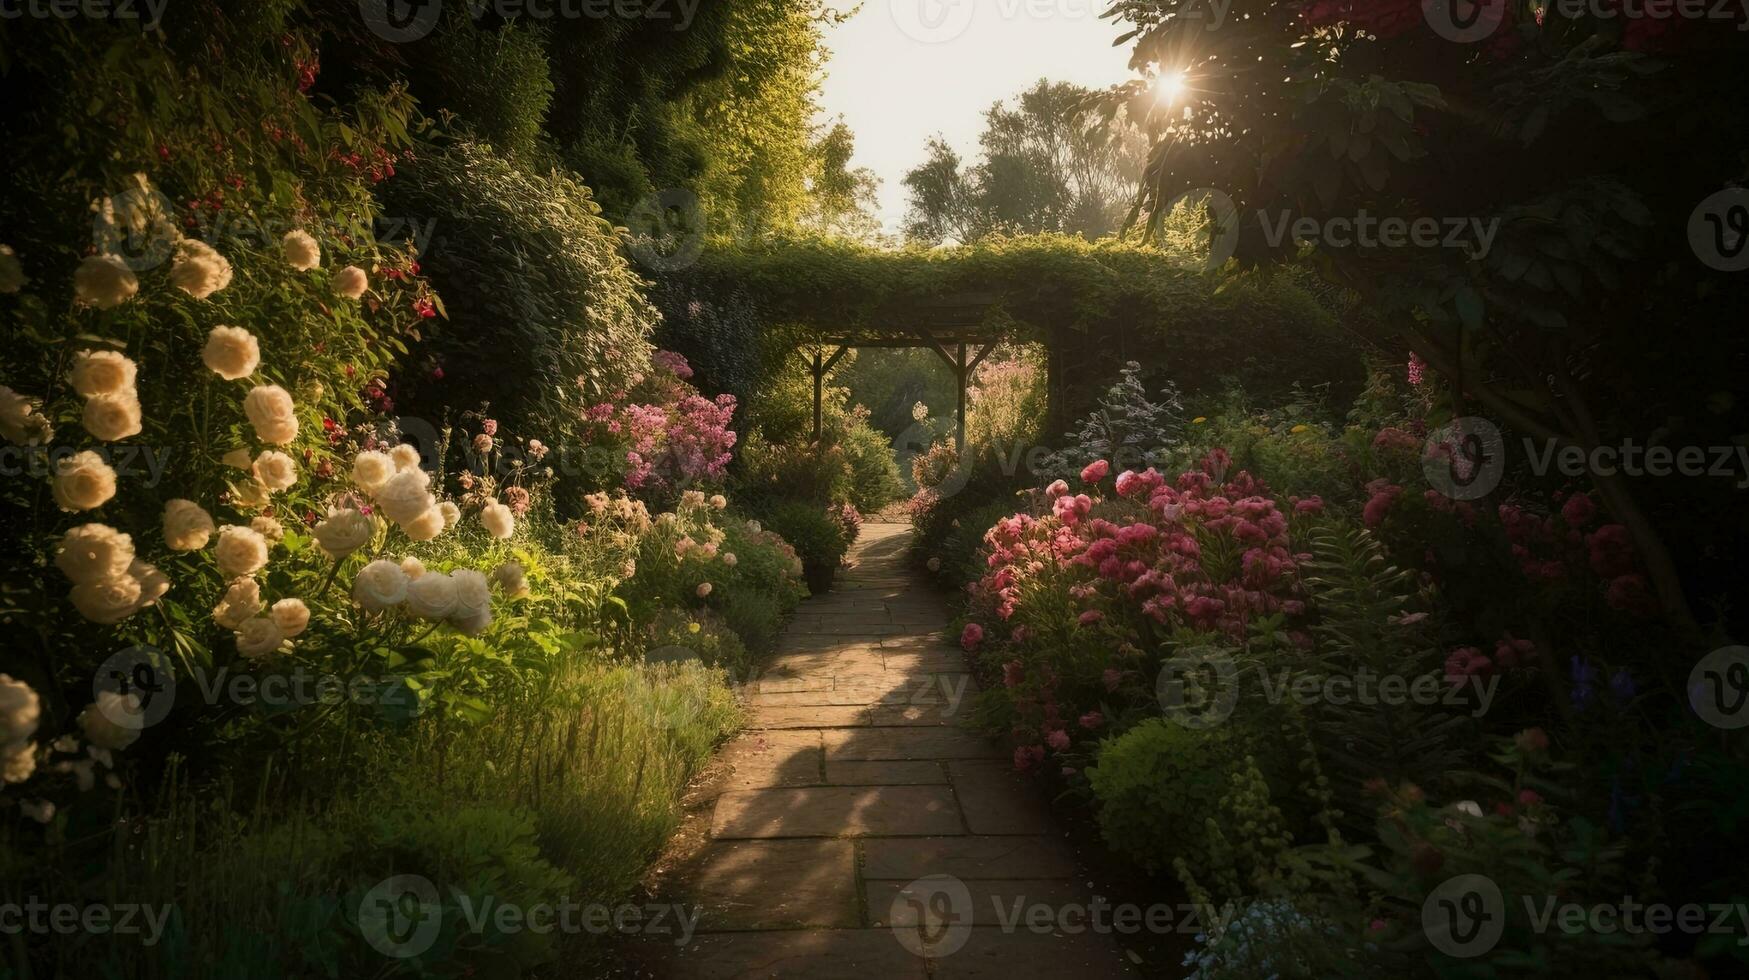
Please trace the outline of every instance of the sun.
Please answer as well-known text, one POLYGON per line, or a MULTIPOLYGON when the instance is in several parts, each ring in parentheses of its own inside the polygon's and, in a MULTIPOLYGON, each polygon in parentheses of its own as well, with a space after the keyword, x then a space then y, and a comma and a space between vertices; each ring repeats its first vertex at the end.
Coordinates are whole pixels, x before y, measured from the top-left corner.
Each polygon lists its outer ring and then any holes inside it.
POLYGON ((1156 79, 1153 87, 1156 102, 1163 107, 1169 107, 1175 104, 1186 91, 1186 81, 1185 72, 1178 70, 1162 72, 1156 79))

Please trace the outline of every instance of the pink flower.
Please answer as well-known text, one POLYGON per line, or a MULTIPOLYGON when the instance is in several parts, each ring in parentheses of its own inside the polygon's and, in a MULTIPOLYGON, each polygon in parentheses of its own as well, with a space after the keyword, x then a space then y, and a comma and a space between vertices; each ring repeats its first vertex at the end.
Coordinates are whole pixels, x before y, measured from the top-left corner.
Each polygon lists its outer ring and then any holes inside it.
POLYGON ((1080 478, 1085 483, 1096 483, 1104 479, 1108 474, 1110 470, 1109 464, 1106 460, 1100 459, 1089 464, 1080 471, 1080 478))
POLYGON ((1600 527, 1586 538, 1591 568, 1601 577, 1611 578, 1629 573, 1633 570, 1634 552, 1628 531, 1622 524, 1609 524, 1600 527))
POLYGON ((1020 660, 1011 660, 1003 665, 1003 677, 1005 686, 1011 688, 1019 686, 1024 678, 1024 668, 1020 660))
POLYGON ((1459 647, 1450 653, 1445 662, 1445 675, 1448 680, 1471 676, 1486 676, 1492 672, 1493 662, 1476 647, 1459 647))
POLYGON ((1527 639, 1516 638, 1508 631, 1496 644, 1494 659, 1502 668, 1514 669, 1533 656, 1536 651, 1535 643, 1527 639))
POLYGON ((1098 610, 1086 610, 1079 615, 1078 619, 1078 623, 1084 626, 1093 624, 1099 622, 1104 618, 1104 614, 1098 610))
POLYGON ((1050 747, 1055 750, 1060 752, 1066 750, 1070 744, 1070 739, 1066 732, 1059 729, 1050 732, 1047 737, 1047 741, 1050 747))
POLYGON ((1526 788, 1520 791, 1518 798, 1519 803, 1529 806, 1541 803, 1543 799, 1535 790, 1526 788))
POLYGON ((1573 494, 1566 502, 1562 508, 1561 515, 1566 524, 1572 528, 1582 528, 1596 515, 1597 507, 1588 494, 1582 492, 1573 494))
POLYGON ((1315 495, 1307 498, 1294 501, 1293 507, 1295 514, 1319 514, 1323 512, 1325 505, 1320 496, 1315 495))
POLYGON ((481 429, 486 435, 495 436, 498 430, 498 422, 493 419, 484 419, 481 424, 481 429))
POLYGON ((709 596, 713 589, 712 583, 708 582, 701 582, 695 589, 696 595, 701 599, 709 596))
POLYGON ((1042 745, 1018 746, 1013 753, 1014 768, 1020 772, 1028 772, 1041 763, 1045 756, 1045 751, 1042 745))
POLYGON ((1383 522, 1391 507, 1402 493, 1402 487, 1387 484, 1374 490, 1372 496, 1364 506, 1362 515, 1364 524, 1370 528, 1376 527, 1383 522))
POLYGON ((1094 710, 1086 713, 1081 716, 1079 720, 1080 726, 1085 729, 1092 730, 1101 727, 1104 723, 1104 719, 1101 712, 1094 710))
POLYGON ((974 650, 980 645, 984 638, 984 630, 977 622, 967 623, 962 631, 960 642, 963 649, 969 652, 974 650))
POLYGON ((1114 668, 1106 668, 1102 674, 1102 682, 1108 691, 1115 691, 1121 683, 1122 675, 1120 671, 1114 668))
POLYGON ((1045 491, 1047 499, 1054 501, 1064 496, 1069 492, 1069 488, 1065 481, 1058 479, 1047 486, 1045 491))
POLYGON ((1656 603, 1648 590, 1646 580, 1640 574, 1628 573, 1612 579, 1606 590, 1606 600, 1613 609, 1644 615, 1655 611, 1656 603))

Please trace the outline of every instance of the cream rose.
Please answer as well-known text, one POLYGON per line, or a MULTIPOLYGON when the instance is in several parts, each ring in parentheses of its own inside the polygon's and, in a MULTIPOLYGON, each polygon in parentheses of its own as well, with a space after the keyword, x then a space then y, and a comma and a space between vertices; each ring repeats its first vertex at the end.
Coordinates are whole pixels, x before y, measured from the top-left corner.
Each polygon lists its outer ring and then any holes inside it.
POLYGON ((228 578, 250 577, 266 565, 268 558, 268 546, 262 535, 250 527, 228 525, 219 529, 215 553, 215 558, 220 571, 228 578))
POLYGON ((390 452, 390 457, 397 470, 403 470, 419 468, 421 464, 421 457, 418 448, 411 444, 403 443, 395 446, 390 452))
POLYGON ((246 330, 238 327, 221 325, 213 327, 201 352, 204 365, 225 380, 237 380, 252 375, 260 363, 260 350, 257 338, 246 330))
POLYGON ((239 578, 231 583, 221 601, 213 610, 214 621, 224 628, 236 630, 247 620, 259 614, 265 606, 261 599, 259 584, 252 578, 239 578))
POLYGON ((138 291, 138 281, 135 275, 119 257, 102 253, 85 258, 75 272, 74 279, 75 300, 80 304, 107 310, 118 306, 132 298, 138 291))
POLYGON ((139 696, 132 693, 124 694, 108 690, 98 692, 95 701, 80 713, 76 721, 89 742, 99 748, 114 751, 124 750, 138 740, 144 724, 139 696))
POLYGON ((178 244, 169 277, 172 284, 197 299, 205 299, 213 293, 223 289, 231 282, 232 267, 226 258, 206 243, 192 239, 185 239, 178 244))
POLYGON ((292 398, 286 390, 276 385, 266 385, 253 388, 244 399, 244 410, 254 428, 258 438, 269 444, 281 445, 289 443, 296 437, 299 427, 292 398))
POLYGON ((320 265, 321 255, 318 243, 310 234, 300 229, 288 232, 282 239, 282 251, 286 262, 298 271, 307 271, 320 265))
POLYGON ((263 658, 277 651, 284 641, 283 633, 272 618, 257 616, 244 621, 237 629, 234 635, 239 653, 248 658, 263 658))
POLYGON ((455 525, 459 520, 461 516, 460 508, 454 503, 449 501, 445 501, 439 504, 439 509, 443 517, 446 527, 455 525))
POLYGON ((264 510, 272 505, 272 490, 252 475, 244 479, 231 484, 230 503, 235 507, 242 510, 264 510))
POLYGON ((27 281, 21 264, 12 248, 7 245, 0 245, 0 294, 14 294, 20 291, 27 281))
MULTIPOLYGON (((0 783, 23 783, 33 775, 36 768, 36 745, 26 740, 10 743, 0 743, 0 783)), ((20 801, 21 809, 28 815, 30 811, 28 801, 20 801)))
POLYGON ((132 391, 136 385, 137 366, 131 359, 114 350, 84 350, 75 355, 69 377, 74 390, 81 396, 86 398, 132 391))
POLYGON ((494 502, 486 504, 482 509, 480 516, 482 524, 493 537, 499 539, 507 539, 513 535, 515 523, 513 514, 509 507, 501 503, 494 502))
POLYGON ((163 518, 163 532, 166 544, 172 551, 192 551, 204 548, 216 528, 212 517, 194 501, 178 498, 166 502, 163 518))
POLYGON ((6 674, 0 674, 0 743, 8 743, 30 738, 36 732, 40 719, 40 698, 29 685, 6 674))
POLYGON ((360 570, 354 582, 353 599, 367 611, 378 612, 395 606, 405 600, 410 582, 397 563, 387 559, 377 559, 360 570))
POLYGON ((70 529, 63 537, 60 550, 56 557, 57 567, 74 583, 92 583, 125 576, 128 568, 134 559, 135 553, 131 537, 104 524, 90 523, 70 529))
POLYGON ((444 620, 449 618, 455 610, 457 601, 457 587, 455 581, 448 575, 437 573, 428 573, 414 580, 408 585, 406 595, 406 608, 416 616, 429 620, 444 620))
POLYGON ((354 459, 352 471, 354 481, 359 488, 373 495, 394 475, 397 467, 389 455, 380 451, 368 450, 359 453, 354 459))
POLYGON ((37 412, 39 401, 20 394, 5 386, 0 386, 0 432, 7 440, 20 445, 35 445, 47 442, 52 437, 53 429, 44 416, 37 412))
POLYGON ((398 472, 381 487, 376 495, 377 508, 389 519, 399 524, 415 520, 436 504, 435 498, 426 488, 429 482, 429 475, 418 469, 405 469, 398 472))
POLYGON ((115 496, 116 488, 116 472, 97 453, 87 450, 56 461, 51 493, 62 511, 75 512, 97 508, 115 496))
POLYGON ((426 569, 422 562, 417 557, 409 556, 402 559, 399 563, 400 567, 410 580, 416 580, 426 573, 426 569))
POLYGON ((446 526, 441 509, 435 505, 428 508, 412 521, 405 522, 400 526, 410 539, 417 542, 431 540, 437 537, 444 531, 446 526))
POLYGON ((255 477, 271 491, 283 491, 295 485, 298 478, 297 466, 291 457, 281 452, 273 450, 264 450, 254 460, 252 470, 255 477))
POLYGON ((136 393, 131 389, 121 392, 93 397, 86 401, 82 414, 82 425, 95 438, 105 441, 116 441, 136 435, 142 430, 142 409, 136 393))
POLYGON ((141 584, 141 592, 137 607, 150 606, 168 592, 170 585, 168 577, 153 565, 137 559, 130 564, 128 574, 141 584))
POLYGON ((300 598, 285 598, 274 603, 271 610, 271 618, 284 637, 288 639, 296 637, 306 630, 312 614, 307 606, 300 598))
POLYGON ((330 510, 328 517, 314 527, 313 533, 320 548, 332 558, 344 558, 369 542, 374 533, 375 527, 372 519, 354 508, 330 510))
POLYGON ((125 573, 95 582, 85 582, 74 585, 69 594, 69 599, 80 615, 89 621, 105 625, 113 625, 130 616, 140 608, 142 589, 140 581, 125 573))
POLYGON ((251 519, 250 527, 258 533, 271 544, 278 543, 284 538, 285 530, 280 521, 271 516, 263 515, 251 519))
POLYGON ((339 270, 334 277, 334 285, 337 292, 348 299, 356 300, 361 298, 368 288, 369 283, 367 274, 363 269, 356 266, 349 265, 339 270))
POLYGON ((492 620, 490 588, 485 575, 470 569, 458 569, 449 574, 456 588, 456 605, 449 618, 452 625, 466 635, 477 635, 485 630, 492 620))

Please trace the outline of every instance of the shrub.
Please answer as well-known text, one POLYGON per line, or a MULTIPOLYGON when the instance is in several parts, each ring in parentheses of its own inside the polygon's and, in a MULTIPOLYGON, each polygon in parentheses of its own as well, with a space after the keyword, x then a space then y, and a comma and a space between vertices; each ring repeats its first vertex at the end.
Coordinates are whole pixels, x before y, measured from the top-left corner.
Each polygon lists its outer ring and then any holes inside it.
POLYGON ((546 50, 549 32, 540 24, 517 21, 488 27, 461 11, 453 11, 430 37, 415 45, 408 60, 413 91, 427 111, 447 110, 457 113, 475 133, 509 155, 525 161, 536 149, 554 92, 546 50))
POLYGON ((1087 777, 1099 805, 1098 820, 1104 839, 1116 852, 1152 872, 1171 870, 1176 860, 1183 860, 1194 875, 1204 880, 1216 873, 1218 847, 1207 825, 1212 819, 1219 821, 1232 788, 1230 776, 1244 765, 1245 745, 1225 725, 1200 729, 1153 717, 1098 746, 1097 764, 1087 770, 1087 777))
POLYGON ((795 500, 816 502, 822 507, 830 503, 849 499, 853 473, 843 450, 833 445, 825 448, 799 443, 774 443, 755 432, 748 437, 739 456, 739 473, 736 481, 737 495, 761 512, 779 501, 795 500))
POLYGON ((849 547, 842 525, 831 517, 819 505, 792 500, 779 503, 765 512, 765 521, 771 530, 780 535, 794 547, 801 558, 805 578, 811 592, 822 593, 829 589, 833 575, 849 547))

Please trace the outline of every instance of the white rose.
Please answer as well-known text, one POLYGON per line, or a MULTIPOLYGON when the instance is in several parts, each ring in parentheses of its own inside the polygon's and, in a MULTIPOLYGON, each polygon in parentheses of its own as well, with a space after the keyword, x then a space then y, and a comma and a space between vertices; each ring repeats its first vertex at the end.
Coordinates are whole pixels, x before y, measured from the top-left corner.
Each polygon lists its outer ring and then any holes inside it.
POLYGON ((136 393, 130 389, 117 393, 93 397, 86 401, 82 414, 82 425, 95 438, 105 441, 114 441, 128 438, 139 433, 142 428, 142 409, 136 393))
POLYGON ((84 709, 76 720, 88 741, 99 748, 114 751, 124 750, 133 744, 140 736, 143 721, 139 695, 131 693, 125 694, 105 690, 97 693, 95 702, 84 709), (117 723, 117 718, 134 720, 127 724, 117 723))
POLYGON ((53 428, 37 410, 39 401, 20 394, 5 386, 0 386, 0 432, 7 440, 20 445, 34 445, 43 443, 52 438, 53 428))
POLYGON ((398 471, 417 468, 421 465, 421 458, 418 448, 411 444, 402 443, 395 446, 390 453, 390 457, 398 471))
POLYGON ((400 526, 410 539, 417 542, 431 540, 438 537, 446 528, 442 510, 436 505, 428 508, 412 521, 405 522, 400 526))
POLYGON ((265 566, 268 560, 268 546, 262 535, 250 527, 228 525, 219 529, 215 553, 217 565, 226 578, 237 578, 251 576, 265 566))
POLYGON ((142 607, 152 605, 169 590, 170 584, 168 577, 153 565, 137 559, 130 564, 128 574, 141 584, 141 592, 137 606, 142 607))
POLYGON ((125 573, 95 582, 86 582, 75 584, 69 594, 69 599, 81 616, 90 621, 105 625, 113 625, 130 616, 140 608, 142 589, 140 581, 125 573))
POLYGON ((20 262, 12 248, 7 245, 0 245, 0 294, 14 294, 20 291, 27 281, 20 262))
MULTIPOLYGON (((22 783, 29 779, 34 773, 36 766, 36 745, 30 741, 23 740, 11 743, 0 743, 0 783, 22 783)), ((21 809, 28 814, 30 813, 28 801, 20 801, 21 809)))
POLYGON ((389 519, 399 524, 415 520, 436 504, 435 498, 426 488, 429 483, 429 475, 418 469, 405 469, 398 472, 379 489, 376 495, 377 508, 389 519))
POLYGON ((253 388, 244 399, 244 409, 258 436, 263 442, 279 445, 290 443, 296 436, 299 426, 293 401, 289 393, 277 385, 267 385, 253 388))
POLYGON ((231 583, 221 601, 213 610, 213 617, 216 623, 225 628, 235 630, 245 621, 259 614, 265 607, 261 599, 259 584, 252 578, 240 578, 231 583))
POLYGON ((301 599, 293 598, 285 598, 274 603, 271 610, 271 619, 286 639, 295 638, 306 630, 312 613, 301 599))
POLYGON ((264 450, 255 458, 252 469, 254 476, 271 491, 283 491, 296 484, 298 477, 297 466, 291 457, 282 452, 271 450, 264 450))
POLYGON ((116 489, 116 473, 96 452, 85 450, 57 461, 52 486, 53 497, 62 511, 75 512, 96 508, 114 497, 116 489))
POLYGON ((223 289, 231 282, 232 267, 225 257, 204 242, 192 239, 186 239, 178 244, 170 272, 170 282, 197 299, 205 299, 213 293, 223 289))
POLYGON ((368 450, 359 453, 354 461, 352 471, 354 481, 358 487, 368 493, 375 494, 396 471, 396 465, 388 454, 378 451, 368 450))
POLYGON ((74 583, 93 583, 125 576, 135 554, 131 537, 103 524, 90 523, 70 529, 63 537, 60 550, 56 557, 57 567, 74 583))
POLYGON ((455 525, 459 521, 461 514, 460 509, 455 503, 448 501, 444 501, 439 505, 439 509, 443 517, 446 527, 455 525))
POLYGON ((364 270, 356 266, 349 265, 338 271, 334 277, 334 286, 339 294, 349 299, 356 300, 362 297, 368 288, 368 276, 364 270))
POLYGON ((494 502, 486 504, 482 509, 480 516, 482 524, 493 537, 499 539, 508 539, 514 532, 514 517, 509 507, 500 503, 494 502))
POLYGON ((307 271, 320 265, 320 249, 316 240, 308 233, 300 229, 288 232, 282 239, 282 251, 286 262, 298 271, 307 271))
POLYGON ((278 650, 284 641, 283 633, 273 619, 257 616, 243 622, 234 633, 238 652, 246 657, 255 658, 264 657, 278 650))
POLYGON ((99 309, 111 309, 131 299, 138 292, 138 281, 135 275, 119 257, 104 254, 86 257, 75 272, 74 281, 75 297, 78 304, 93 306, 99 309))
POLYGON ((331 557, 344 558, 369 542, 374 533, 374 523, 370 517, 355 509, 331 510, 328 517, 313 528, 313 533, 320 548, 331 557))
POLYGON ((276 519, 270 516, 262 515, 251 519, 250 527, 271 543, 277 543, 283 539, 285 532, 283 525, 276 519))
POLYGON ((75 355, 69 377, 73 388, 80 396, 88 398, 103 395, 120 394, 134 389, 137 376, 137 366, 131 359, 114 350, 84 350, 75 355))
POLYGON ((418 617, 429 620, 444 620, 450 617, 455 610, 457 601, 457 587, 455 581, 448 575, 437 573, 428 573, 412 581, 407 588, 406 599, 408 610, 418 617))
POLYGON ((0 674, 0 743, 7 743, 30 738, 36 732, 40 719, 40 698, 30 686, 5 674, 0 674))
POLYGON ((489 625, 492 619, 490 587, 485 575, 470 569, 459 569, 449 573, 456 590, 456 605, 450 616, 450 621, 456 628, 469 635, 477 635, 489 625))
POLYGON ((260 363, 260 350, 257 338, 243 328, 222 325, 212 328, 202 352, 202 359, 205 366, 226 380, 237 380, 252 375, 260 363))
POLYGON ((507 597, 514 598, 525 596, 529 593, 525 570, 519 562, 509 561, 497 567, 491 577, 507 597))
POLYGON ((397 563, 387 559, 376 559, 360 570, 354 582, 353 599, 367 611, 381 611, 399 604, 406 598, 409 580, 397 563))
POLYGON ((163 519, 163 532, 167 547, 176 551, 192 551, 205 547, 215 527, 212 517, 194 501, 178 498, 166 502, 163 519))

